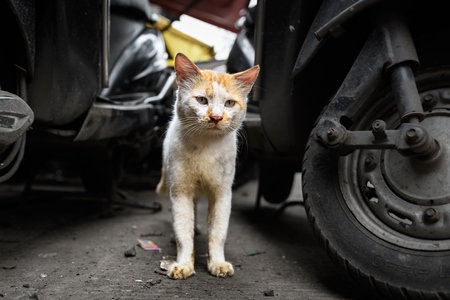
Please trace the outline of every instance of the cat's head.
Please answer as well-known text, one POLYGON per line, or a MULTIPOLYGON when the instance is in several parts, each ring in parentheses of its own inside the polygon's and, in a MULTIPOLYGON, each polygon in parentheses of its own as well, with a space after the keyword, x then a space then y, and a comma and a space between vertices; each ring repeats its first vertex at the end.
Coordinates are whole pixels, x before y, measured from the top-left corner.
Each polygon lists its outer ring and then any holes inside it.
POLYGON ((194 129, 201 133, 214 134, 222 134, 238 129, 241 125, 246 113, 247 103, 247 96, 251 89, 255 81, 259 71, 259 66, 255 66, 245 71, 236 74, 218 73, 206 70, 201 70, 182 53, 178 53, 175 58, 175 63, 176 79, 178 86, 178 97, 176 106, 177 114, 181 122, 194 129))

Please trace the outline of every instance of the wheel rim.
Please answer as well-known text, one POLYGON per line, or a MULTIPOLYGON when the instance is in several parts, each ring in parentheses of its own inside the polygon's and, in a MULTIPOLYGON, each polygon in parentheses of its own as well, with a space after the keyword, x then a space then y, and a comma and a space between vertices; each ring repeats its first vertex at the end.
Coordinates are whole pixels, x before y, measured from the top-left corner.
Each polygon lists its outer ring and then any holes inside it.
MULTIPOLYGON (((432 251, 450 250, 450 184, 446 184, 450 179, 450 87, 442 87, 432 86, 425 83, 433 81, 428 79, 436 78, 436 74, 430 72, 422 76, 422 84, 418 78, 418 85, 421 90, 420 94, 425 112, 425 118, 421 124, 439 141, 441 154, 433 161, 424 162, 416 159, 403 157, 395 150, 358 150, 350 155, 340 158, 338 176, 344 202, 353 214, 358 222, 373 234, 385 241, 405 248, 432 251)), ((389 107, 385 103, 394 103, 390 94, 386 94, 376 107, 368 110, 364 115, 354 126, 355 130, 367 130, 375 119, 381 117, 386 122, 387 128, 391 129, 399 126, 398 116, 393 107, 389 107)))

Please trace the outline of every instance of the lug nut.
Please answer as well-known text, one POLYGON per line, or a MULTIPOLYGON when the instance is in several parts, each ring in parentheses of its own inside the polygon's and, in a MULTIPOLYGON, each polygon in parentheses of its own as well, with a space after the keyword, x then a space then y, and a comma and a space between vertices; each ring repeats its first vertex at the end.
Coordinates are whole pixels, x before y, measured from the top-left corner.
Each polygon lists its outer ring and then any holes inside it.
POLYGON ((380 120, 377 120, 373 122, 372 127, 373 131, 380 132, 385 130, 385 126, 386 126, 384 121, 380 120))
POLYGON ((406 142, 409 144, 414 144, 418 142, 422 139, 423 135, 423 133, 421 129, 417 128, 411 128, 407 130, 406 135, 406 142))
POLYGON ((374 159, 373 156, 367 156, 365 159, 365 163, 366 165, 370 165, 374 163, 374 159))
POLYGON ((337 139, 339 136, 339 132, 334 128, 330 128, 329 130, 328 128, 327 134, 327 138, 329 141, 333 141, 337 139))
POLYGON ((434 98, 433 95, 429 94, 428 94, 426 95, 425 95, 423 99, 424 99, 424 102, 428 104, 432 102, 433 98, 434 98))
POLYGON ((372 124, 372 133, 374 136, 376 140, 382 140, 387 138, 387 136, 385 132, 386 128, 386 124, 384 121, 380 120, 375 120, 372 124))
POLYGON ((429 208, 425 210, 424 215, 426 221, 431 222, 435 222, 439 220, 439 213, 433 208, 429 208))
POLYGON ((364 160, 365 168, 367 171, 373 170, 377 165, 376 161, 375 163, 375 158, 371 155, 367 155, 364 160))
POLYGON ((434 106, 438 103, 438 100, 431 94, 426 94, 423 98, 423 105, 427 107, 425 108, 429 108, 428 109, 434 106))

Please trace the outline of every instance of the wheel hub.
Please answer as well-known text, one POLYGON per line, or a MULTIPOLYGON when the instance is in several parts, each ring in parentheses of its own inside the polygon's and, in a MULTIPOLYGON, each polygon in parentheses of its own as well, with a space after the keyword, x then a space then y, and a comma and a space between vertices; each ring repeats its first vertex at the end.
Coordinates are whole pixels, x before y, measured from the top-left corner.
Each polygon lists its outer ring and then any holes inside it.
MULTIPOLYGON (((450 172, 450 96, 450 89, 435 89, 421 94, 425 112, 425 118, 421 123, 439 143, 439 153, 431 160, 426 160, 404 157, 396 150, 360 150, 339 160, 339 170, 344 175, 340 177, 340 184, 346 203, 360 223, 380 238, 397 245, 401 245, 408 248, 434 251, 450 249, 450 172), (426 99, 433 98, 432 107, 426 99)), ((391 114, 384 117, 386 124, 391 128, 399 127, 398 116, 391 114)))
POLYGON ((381 169, 385 179, 394 192, 400 197, 405 200, 419 205, 428 205, 449 203, 450 199, 450 186, 447 179, 450 179, 450 159, 449 155, 450 141, 449 135, 445 131, 450 128, 450 113, 444 111, 441 116, 439 113, 432 113, 426 114, 427 118, 423 120, 421 124, 427 128, 439 142, 440 148, 440 152, 437 158, 430 161, 423 161, 418 159, 402 157, 396 150, 384 151, 381 157, 381 169))

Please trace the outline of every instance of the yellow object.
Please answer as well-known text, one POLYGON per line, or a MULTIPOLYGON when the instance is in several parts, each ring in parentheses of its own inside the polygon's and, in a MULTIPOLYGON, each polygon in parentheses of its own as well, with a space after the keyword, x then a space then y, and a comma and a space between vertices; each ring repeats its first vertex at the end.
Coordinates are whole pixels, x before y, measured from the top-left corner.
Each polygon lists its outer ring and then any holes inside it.
POLYGON ((215 56, 214 48, 198 40, 175 29, 171 26, 169 26, 170 23, 168 19, 161 16, 159 18, 155 23, 147 23, 148 26, 162 31, 163 36, 166 46, 167 51, 169 55, 168 64, 171 68, 174 66, 174 58, 177 52, 181 52, 191 59, 194 63, 201 62, 211 61, 215 56))

